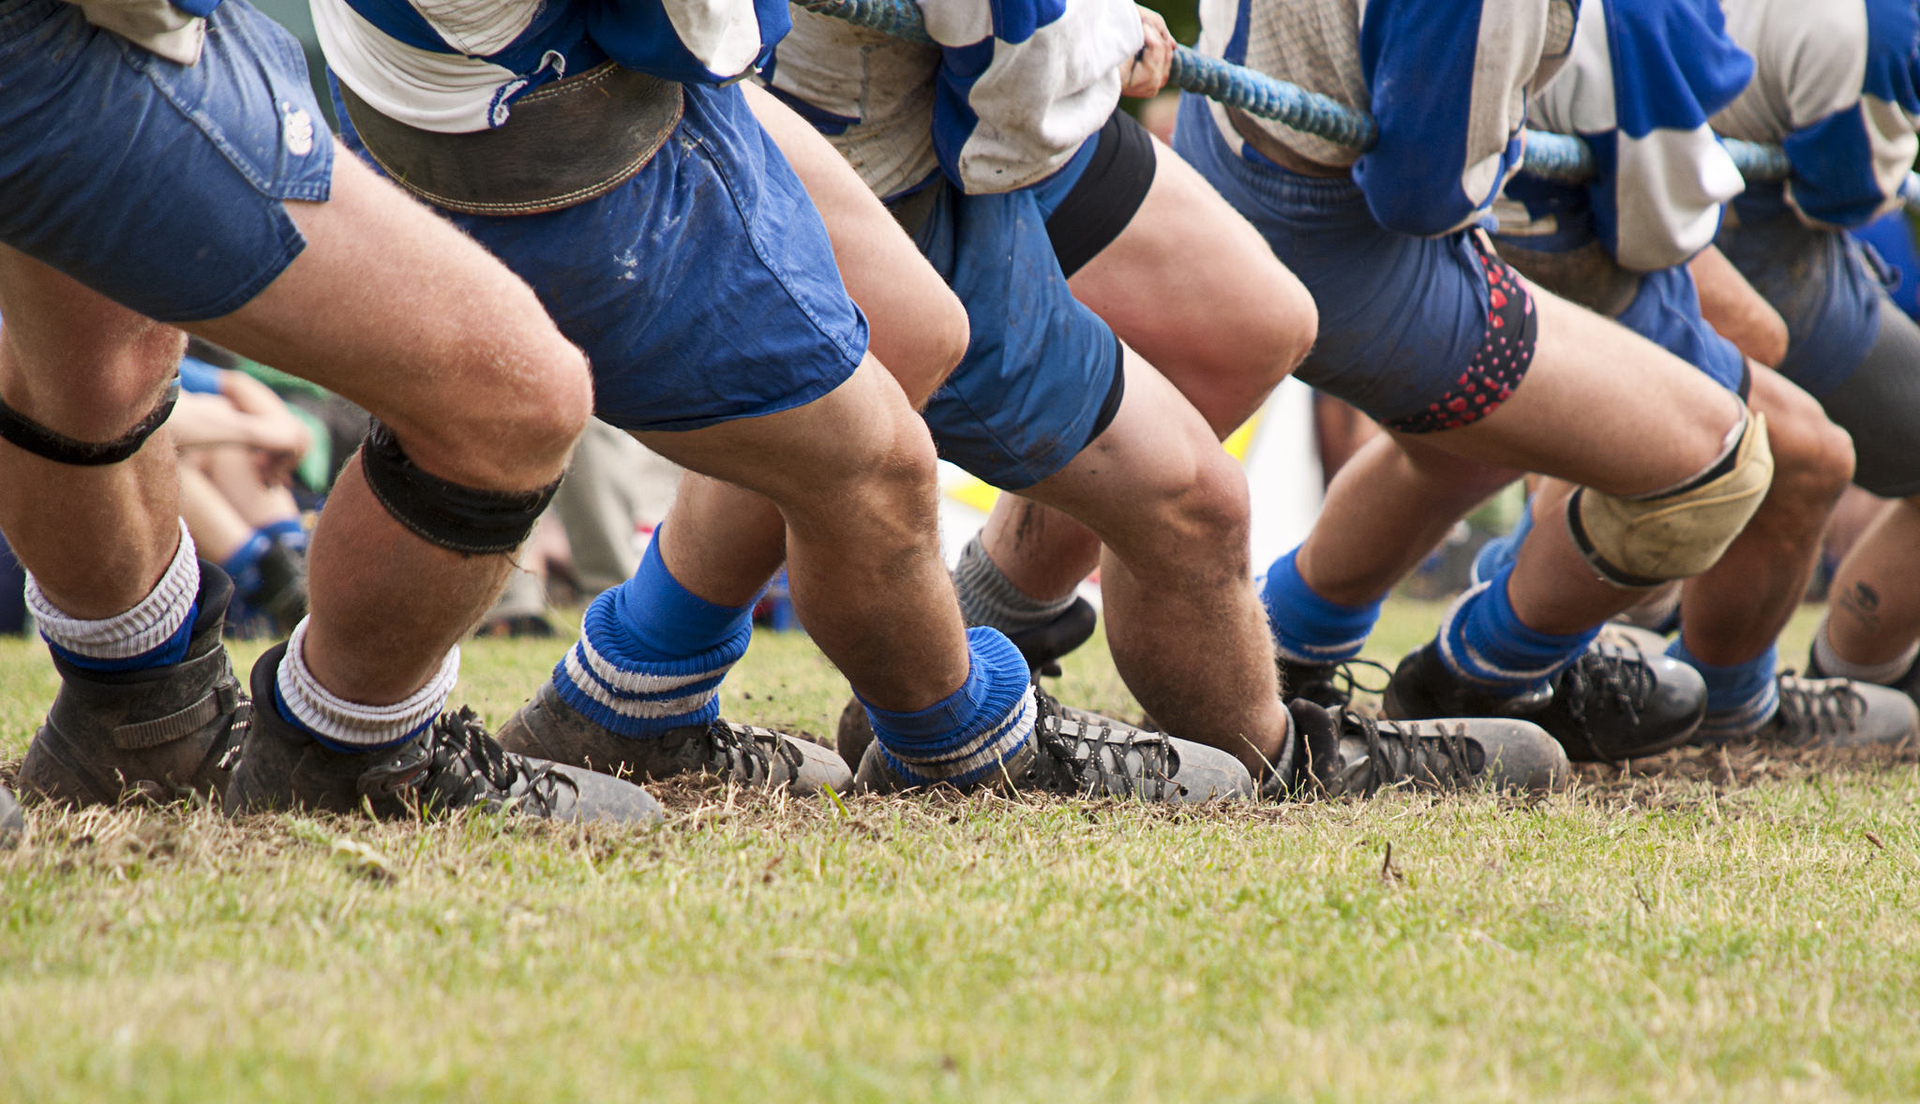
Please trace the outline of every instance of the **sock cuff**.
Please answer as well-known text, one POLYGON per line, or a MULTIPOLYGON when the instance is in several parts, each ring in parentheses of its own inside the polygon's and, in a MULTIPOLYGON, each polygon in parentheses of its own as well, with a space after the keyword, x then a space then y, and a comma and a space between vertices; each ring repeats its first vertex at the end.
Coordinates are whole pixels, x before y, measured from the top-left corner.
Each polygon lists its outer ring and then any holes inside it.
POLYGON ((200 570, 194 542, 182 520, 176 552, 152 590, 129 610, 111 617, 94 620, 74 618, 57 609, 29 572, 25 586, 25 600, 46 642, 68 656, 111 663, 143 657, 179 639, 182 656, 186 645, 182 630, 190 627, 200 586, 200 570))
POLYGON ((920 711, 898 712, 879 709, 862 700, 877 740, 892 769, 901 776, 921 782, 943 781, 965 786, 990 774, 1029 741, 1037 713, 1037 704, 1024 658, 1004 635, 990 628, 977 627, 967 631, 971 661, 967 679, 953 694, 920 711))
POLYGON ((1777 647, 1771 645, 1760 655, 1742 663, 1720 666, 1704 663, 1687 650, 1683 640, 1676 640, 1667 649, 1667 656, 1687 664, 1699 673, 1707 689, 1706 716, 1700 729, 1708 735, 1743 735, 1754 731, 1771 717, 1778 703, 1777 671, 1778 663, 1777 647))
POLYGON ((1006 631, 1034 627, 1052 621, 1071 607, 1075 599, 1073 592, 1054 600, 1040 599, 1026 593, 1010 580, 985 550, 981 534, 976 533, 964 548, 952 574, 963 616, 969 626, 989 626, 1006 631))
POLYGON ((599 597, 588 609, 589 628, 598 618, 601 622, 597 645, 608 657, 634 664, 679 660, 705 653, 737 635, 751 633, 752 602, 740 607, 726 607, 705 600, 682 585, 667 567, 660 552, 664 527, 657 529, 633 577, 599 597), (619 629, 611 631, 606 619, 617 620, 619 629))
POLYGON ((1878 664, 1860 664, 1849 661, 1839 655, 1832 645, 1828 632, 1828 621, 1823 618, 1814 635, 1812 657, 1821 674, 1827 677, 1844 677, 1855 681, 1883 685, 1892 685, 1906 676, 1920 658, 1920 641, 1915 642, 1893 660, 1878 664))
POLYGON ((309 619, 303 618, 291 635, 275 679, 275 698, 284 718, 327 743, 362 749, 393 745, 424 731, 443 709, 457 679, 460 653, 457 645, 448 652, 439 670, 418 690, 401 701, 387 705, 370 705, 348 701, 325 688, 304 662, 304 640, 309 619))
POLYGON ((1297 547, 1272 563, 1260 592, 1280 658, 1291 662, 1318 665, 1340 662, 1358 657, 1378 618, 1385 598, 1356 606, 1343 605, 1320 596, 1305 581, 1296 567, 1297 547))
POLYGON ((1455 675, 1482 687, 1521 690, 1543 685, 1581 655, 1599 633, 1599 626, 1569 634, 1546 633, 1527 626, 1514 611, 1507 588, 1513 565, 1506 565, 1489 580, 1463 593, 1446 612, 1436 638, 1443 661, 1455 675))

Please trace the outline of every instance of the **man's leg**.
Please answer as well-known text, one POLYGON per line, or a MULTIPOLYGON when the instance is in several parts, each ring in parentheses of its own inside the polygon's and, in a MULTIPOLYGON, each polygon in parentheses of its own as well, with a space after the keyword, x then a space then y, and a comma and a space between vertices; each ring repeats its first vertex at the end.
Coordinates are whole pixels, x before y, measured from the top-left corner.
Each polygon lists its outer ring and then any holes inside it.
POLYGON ((1681 601, 1681 636, 1667 652, 1701 672, 1708 689, 1707 715, 1697 735, 1710 738, 1748 737, 1775 716, 1779 701, 1775 641, 1799 604, 1818 558, 1824 522, 1852 477, 1852 448, 1847 434, 1829 421, 1813 398, 1769 369, 1754 364, 1749 406, 1766 417, 1776 465, 1775 478, 1754 517, 1714 567, 1684 584, 1681 601))
POLYGON ((1914 550, 1920 547, 1920 496, 1916 497, 1887 502, 1840 566, 1830 590, 1828 611, 1816 636, 1813 655, 1821 674, 1889 685, 1906 683, 1920 651, 1920 573, 1914 570, 1914 550))
MULTIPOLYGON (((1065 468, 1022 493, 1091 525, 1108 546, 1102 575, 1115 665, 1140 702, 1167 732, 1232 752, 1260 778, 1285 749, 1288 723, 1277 692, 1270 645, 1250 582, 1246 563, 1247 505, 1244 474, 1219 447, 1209 427, 1161 375, 1135 354, 1126 357, 1127 389, 1115 421, 1065 468)), ((1008 550, 996 547, 992 532, 984 550, 997 563, 1008 550)))
MULTIPOLYGON (((1311 297, 1254 230, 1193 168, 1155 138, 1150 146, 1155 158, 1153 181, 1142 204, 1123 230, 1068 280, 1074 296, 1101 317, 1127 345, 1160 371, 1222 439, 1247 420, 1312 347, 1317 320, 1311 297)), ((1021 607, 1014 622, 985 621, 1007 630, 1045 626, 1071 606, 1073 591, 1099 561, 1099 541, 1089 531, 1058 512, 1021 499, 1003 498, 992 511, 983 537, 999 570, 1014 590, 1007 600, 1021 607)), ((965 570, 958 576, 964 606, 996 604, 991 596, 973 596, 965 570)))

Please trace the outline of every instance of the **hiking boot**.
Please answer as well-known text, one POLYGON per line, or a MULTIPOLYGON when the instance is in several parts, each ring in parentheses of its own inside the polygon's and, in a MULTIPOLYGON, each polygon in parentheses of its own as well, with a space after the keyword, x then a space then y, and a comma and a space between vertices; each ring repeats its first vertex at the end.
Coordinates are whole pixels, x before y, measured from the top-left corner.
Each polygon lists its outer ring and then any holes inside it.
MULTIPOLYGON (((1886 686, 1915 699, 1920 699, 1920 662, 1916 662, 1901 676, 1886 686)), ((1810 645, 1807 669, 1807 678, 1824 679, 1835 677, 1827 673, 1819 663, 1816 651, 1810 645)), ((1856 681, 1856 685, 1872 685, 1856 681)))
POLYGON ((267 651, 253 667, 250 686, 260 706, 240 750, 225 804, 229 813, 295 808, 340 813, 366 813, 386 819, 442 815, 471 808, 563 821, 603 820, 633 823, 655 821, 663 815, 659 804, 640 787, 609 776, 511 753, 500 747, 468 708, 441 715, 428 731, 397 746, 359 753, 332 751, 284 718, 274 705, 275 679, 287 645, 283 643, 267 651))
POLYGON ((592 721, 566 702, 550 680, 502 728, 496 739, 506 750, 623 777, 654 781, 692 772, 708 772, 745 787, 767 789, 789 786, 797 793, 814 794, 827 787, 843 792, 849 788, 853 775, 834 750, 771 730, 716 720, 704 725, 682 726, 653 739, 621 736, 592 721))
POLYGON ((198 607, 185 658, 177 664, 126 672, 93 672, 52 656, 63 683, 47 718, 33 740, 17 777, 22 792, 67 805, 112 804, 133 796, 166 803, 198 794, 217 798, 229 781, 223 760, 247 728, 250 709, 222 643, 222 626, 234 587, 218 566, 202 560, 198 607))
POLYGON ((18 803, 10 791, 0 786, 0 851, 16 846, 24 836, 25 825, 24 816, 18 803))
POLYGON ((1516 719, 1479 717, 1409 721, 1375 720, 1348 708, 1329 711, 1309 701, 1295 700, 1287 705, 1294 724, 1297 765, 1290 779, 1275 773, 1262 788, 1268 798, 1369 796, 1384 788, 1407 786, 1423 789, 1464 789, 1484 785, 1498 789, 1545 790, 1565 783, 1571 770, 1563 747, 1537 725, 1516 719))
MULTIPOLYGON (((1035 716, 1032 736, 999 773, 978 784, 999 786, 1013 792, 1034 791, 1082 798, 1103 796, 1174 804, 1250 798, 1255 788, 1246 768, 1228 752, 1155 732, 1148 732, 1080 709, 1071 714, 1047 693, 1034 687, 1035 716)), ((895 772, 879 742, 870 740, 859 762, 855 783, 874 791, 893 792, 918 788, 895 772)))
MULTIPOLYGON (((1807 678, 1790 671, 1777 675, 1779 705, 1772 717, 1746 738, 1759 743, 1801 748, 1839 748, 1898 745, 1920 737, 1920 707, 1907 695, 1893 688, 1835 678, 1807 678)), ((1695 739, 1695 744, 1712 745, 1741 741, 1739 737, 1695 739)))
POLYGON ((1617 761, 1655 754, 1686 742, 1705 715, 1706 689, 1701 676, 1689 666, 1662 654, 1648 655, 1635 646, 1597 639, 1576 661, 1554 677, 1548 688, 1507 698, 1485 692, 1455 675, 1445 664, 1434 641, 1407 655, 1395 672, 1384 696, 1384 712, 1389 718, 1502 717, 1526 720, 1540 726, 1561 743, 1574 761, 1617 761))
POLYGON ((1033 677, 1060 677, 1063 672, 1057 660, 1081 646, 1092 636, 1097 623, 1097 613, 1089 601, 1083 597, 1076 596, 1072 604, 1053 620, 1043 625, 1004 633, 1026 659, 1033 677))
POLYGON ((1311 664, 1294 661, 1282 657, 1275 659, 1282 701, 1304 700, 1329 710, 1344 708, 1351 705, 1356 692, 1379 694, 1384 688, 1384 680, 1392 674, 1382 665, 1369 660, 1356 659, 1326 664, 1311 664), (1373 668, 1383 677, 1382 687, 1363 686, 1354 675, 1358 668, 1373 668))

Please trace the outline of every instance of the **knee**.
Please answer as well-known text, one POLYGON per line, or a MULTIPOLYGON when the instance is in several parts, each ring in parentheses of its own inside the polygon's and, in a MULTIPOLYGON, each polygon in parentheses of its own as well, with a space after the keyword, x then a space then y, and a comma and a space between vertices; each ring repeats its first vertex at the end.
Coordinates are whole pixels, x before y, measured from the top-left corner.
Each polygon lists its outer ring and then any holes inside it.
POLYGON ((178 368, 187 336, 175 328, 150 323, 135 330, 83 336, 58 349, 8 350, 6 357, 5 399, 17 412, 51 430, 82 441, 110 441, 123 435, 152 413, 178 368))
POLYGON ((1189 572, 1204 565, 1212 575, 1216 569, 1232 575, 1245 576, 1250 526, 1250 499, 1245 475, 1239 464, 1217 447, 1204 452, 1189 469, 1190 477, 1177 484, 1179 490, 1163 499, 1146 529, 1153 537, 1146 543, 1153 551, 1141 550, 1166 566, 1189 572))
POLYGON ((509 345, 485 343, 465 351, 460 362, 488 369, 461 375, 462 384, 445 391, 444 407, 390 421, 411 457, 424 468, 453 481, 490 489, 528 489, 552 482, 564 470, 573 445, 593 412, 592 384, 585 356, 549 326, 549 333, 536 340, 521 339, 509 345))
POLYGON ((1768 411, 1768 431, 1776 467, 1768 502, 1818 513, 1823 518, 1853 479, 1855 456, 1851 438, 1847 431, 1830 421, 1817 405, 1810 401, 1768 411))
POLYGON ((956 296, 942 284, 937 297, 929 297, 914 315, 910 334, 898 334, 891 343, 875 338, 874 351, 903 390, 915 411, 922 408, 934 392, 939 389, 964 357, 970 340, 970 326, 965 310, 956 296))

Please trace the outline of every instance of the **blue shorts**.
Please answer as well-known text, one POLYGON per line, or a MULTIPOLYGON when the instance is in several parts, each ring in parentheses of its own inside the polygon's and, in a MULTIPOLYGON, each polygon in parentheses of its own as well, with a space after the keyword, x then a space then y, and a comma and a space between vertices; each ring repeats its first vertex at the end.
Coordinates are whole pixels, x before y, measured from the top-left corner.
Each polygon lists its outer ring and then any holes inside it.
POLYGON ((1783 316, 1789 331, 1788 352, 1777 370, 1818 399, 1844 384, 1874 346, 1880 327, 1880 305, 1886 294, 1882 280, 1869 264, 1863 247, 1844 233, 1806 226, 1786 207, 1778 185, 1755 184, 1733 206, 1738 218, 1724 220, 1716 244, 1753 287, 1783 316))
POLYGON ((1359 188, 1348 178, 1312 178, 1236 155, 1221 137, 1201 97, 1184 94, 1173 145, 1264 237, 1276 255, 1307 286, 1319 310, 1319 338, 1296 375, 1311 385, 1348 402, 1382 422, 1406 432, 1441 430, 1470 422, 1498 407, 1531 365, 1533 313, 1531 298, 1510 268, 1479 246, 1479 237, 1466 231, 1429 239, 1389 231, 1377 224, 1359 188))
MULTIPOLYGON (((824 225, 797 177, 752 114, 739 88, 686 85, 684 118, 649 162, 631 179, 603 196, 549 213, 509 216, 446 214, 530 285, 565 336, 586 351, 593 374, 597 417, 629 431, 684 431, 801 407, 826 395, 854 374, 868 347, 867 322, 842 285, 824 225)), ((342 109, 341 139, 365 160, 365 150, 342 109)))
POLYGON ((0 0, 0 241, 141 314, 164 322, 186 322, 228 315, 248 302, 289 265, 306 243, 284 209, 283 200, 325 201, 330 191, 333 145, 309 83, 301 49, 291 35, 239 0, 226 0, 210 16, 203 54, 195 67, 179 66, 87 23, 79 7, 57 0, 0 0))
POLYGON ((1744 399, 1751 384, 1745 358, 1734 345, 1711 328, 1701 315, 1696 285, 1684 265, 1644 275, 1634 299, 1614 320, 1696 367, 1713 380, 1744 399))
POLYGON ((1100 318, 1072 296, 1047 231, 1045 209, 1032 191, 974 197, 937 182, 929 214, 913 235, 918 247, 958 296, 968 315, 972 335, 964 358, 923 412, 942 457, 992 485, 1009 490, 1023 489, 1060 471, 1103 430, 1116 411, 1122 380, 1120 341, 1100 318))

